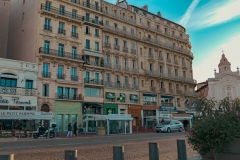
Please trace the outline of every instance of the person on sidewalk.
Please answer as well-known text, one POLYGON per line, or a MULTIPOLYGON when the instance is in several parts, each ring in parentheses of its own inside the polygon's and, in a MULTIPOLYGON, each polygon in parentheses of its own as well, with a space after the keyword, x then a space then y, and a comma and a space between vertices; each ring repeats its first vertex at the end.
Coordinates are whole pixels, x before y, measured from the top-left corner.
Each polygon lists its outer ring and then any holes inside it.
POLYGON ((69 123, 68 128, 68 130, 67 137, 72 136, 72 127, 71 123, 69 123))
POLYGON ((77 133, 77 122, 75 122, 73 126, 74 130, 74 135, 77 136, 78 136, 77 133))
POLYGON ((162 119, 160 123, 164 123, 164 119, 162 119))
POLYGON ((187 119, 186 121, 186 117, 183 122, 183 126, 184 126, 185 133, 188 132, 188 125, 189 123, 187 119))

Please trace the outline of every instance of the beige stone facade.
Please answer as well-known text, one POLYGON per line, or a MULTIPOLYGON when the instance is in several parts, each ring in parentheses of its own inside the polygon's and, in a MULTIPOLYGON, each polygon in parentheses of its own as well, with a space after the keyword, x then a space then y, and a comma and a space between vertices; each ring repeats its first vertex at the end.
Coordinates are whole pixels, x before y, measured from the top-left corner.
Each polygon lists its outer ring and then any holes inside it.
MULTIPOLYGON (((160 13, 155 15, 147 11, 147 6, 143 9, 128 4, 125 0, 114 5, 100 0, 89 0, 85 1, 75 0, 38 0, 34 1, 30 0, 21 1, 17 0, 11 0, 12 6, 10 20, 10 30, 16 29, 14 33, 9 32, 9 37, 8 50, 11 54, 9 58, 24 60, 38 63, 39 67, 38 77, 39 105, 47 103, 53 112, 55 107, 56 101, 79 102, 83 102, 82 113, 92 113, 103 114, 103 112, 113 113, 128 113, 128 109, 132 106, 143 106, 147 112, 148 105, 152 115, 160 106, 177 107, 180 109, 185 109, 184 102, 189 97, 195 96, 194 88, 197 83, 193 79, 192 63, 193 57, 191 50, 191 44, 184 28, 177 24, 161 17, 160 13), (111 109, 111 105, 119 106, 116 112, 111 109), (110 108, 104 111, 102 110, 106 104, 110 108), (17 7, 17 11, 12 10, 17 7), (22 26, 17 29, 16 26, 22 26)), ((141 111, 142 117, 150 114, 141 111)))

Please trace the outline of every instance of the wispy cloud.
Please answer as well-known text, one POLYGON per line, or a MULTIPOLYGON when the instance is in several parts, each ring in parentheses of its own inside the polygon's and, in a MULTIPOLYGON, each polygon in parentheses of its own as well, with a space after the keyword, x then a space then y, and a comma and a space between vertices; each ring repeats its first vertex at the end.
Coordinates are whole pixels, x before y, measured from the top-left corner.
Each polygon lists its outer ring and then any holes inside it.
POLYGON ((201 0, 193 0, 191 4, 188 8, 184 15, 181 19, 179 23, 184 26, 186 26, 193 12, 197 6, 200 1, 201 0))
POLYGON ((238 17, 240 17, 240 10, 239 8, 240 4, 240 0, 221 0, 223 1, 217 0, 211 0, 210 2, 204 5, 199 8, 197 8, 190 18, 190 19, 187 24, 187 26, 188 28, 199 29, 208 27, 223 23, 238 17))
POLYGON ((214 69, 216 69, 218 73, 218 65, 220 61, 222 53, 222 49, 224 52, 226 57, 231 64, 232 71, 236 71, 237 66, 240 67, 239 61, 240 57, 240 44, 239 46, 240 38, 240 34, 237 35, 229 39, 226 39, 226 42, 216 47, 206 55, 210 55, 204 58, 200 64, 199 62, 197 66, 193 65, 194 77, 198 82, 206 81, 209 77, 210 78, 214 77, 214 69))

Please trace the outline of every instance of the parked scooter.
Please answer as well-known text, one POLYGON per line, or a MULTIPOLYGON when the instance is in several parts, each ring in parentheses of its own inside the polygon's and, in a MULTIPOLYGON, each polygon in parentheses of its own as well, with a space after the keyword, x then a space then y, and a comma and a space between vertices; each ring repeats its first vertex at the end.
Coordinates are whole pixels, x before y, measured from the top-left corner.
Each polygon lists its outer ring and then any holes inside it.
POLYGON ((46 137, 47 139, 48 135, 48 131, 49 133, 49 138, 54 138, 55 136, 55 127, 51 129, 48 129, 42 126, 38 126, 40 127, 33 133, 33 138, 38 139, 36 138, 42 137, 46 137))

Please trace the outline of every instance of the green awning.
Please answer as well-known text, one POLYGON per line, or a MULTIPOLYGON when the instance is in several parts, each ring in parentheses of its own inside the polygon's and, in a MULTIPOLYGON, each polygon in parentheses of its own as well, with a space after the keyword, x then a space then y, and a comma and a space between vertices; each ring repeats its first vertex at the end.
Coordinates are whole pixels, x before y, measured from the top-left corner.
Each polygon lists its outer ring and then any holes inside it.
POLYGON ((111 99, 115 99, 116 97, 114 93, 107 93, 106 96, 106 98, 111 99))
POLYGON ((130 98, 132 100, 138 100, 139 99, 137 95, 131 95, 130 98))

